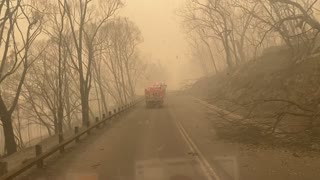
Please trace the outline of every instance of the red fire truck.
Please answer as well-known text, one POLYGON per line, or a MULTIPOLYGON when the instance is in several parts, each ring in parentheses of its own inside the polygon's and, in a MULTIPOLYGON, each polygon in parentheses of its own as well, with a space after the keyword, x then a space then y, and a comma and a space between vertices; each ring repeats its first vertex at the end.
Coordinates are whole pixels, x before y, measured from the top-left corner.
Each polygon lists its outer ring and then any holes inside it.
POLYGON ((159 106, 161 107, 163 105, 165 96, 166 94, 166 87, 168 86, 163 83, 157 83, 145 89, 145 94, 146 106, 149 107, 159 106))

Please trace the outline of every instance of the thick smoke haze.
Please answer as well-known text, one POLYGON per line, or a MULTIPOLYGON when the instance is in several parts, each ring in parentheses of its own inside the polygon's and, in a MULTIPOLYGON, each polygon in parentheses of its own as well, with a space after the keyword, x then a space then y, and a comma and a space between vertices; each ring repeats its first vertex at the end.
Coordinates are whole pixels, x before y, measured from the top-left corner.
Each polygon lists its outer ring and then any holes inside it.
MULTIPOLYGON (((135 22, 140 29, 144 38, 144 42, 140 46, 141 51, 145 59, 149 63, 153 62, 161 65, 165 68, 168 78, 164 79, 168 84, 171 89, 176 89, 180 87, 180 83, 188 79, 194 78, 199 76, 198 68, 191 62, 185 33, 182 30, 177 13, 178 9, 185 3, 185 0, 131 0, 126 2, 126 6, 122 12, 122 16, 128 16, 134 22, 135 22)), ((149 81, 150 82, 158 79, 154 79, 149 81)), ((160 82, 162 79, 159 79, 160 82)))

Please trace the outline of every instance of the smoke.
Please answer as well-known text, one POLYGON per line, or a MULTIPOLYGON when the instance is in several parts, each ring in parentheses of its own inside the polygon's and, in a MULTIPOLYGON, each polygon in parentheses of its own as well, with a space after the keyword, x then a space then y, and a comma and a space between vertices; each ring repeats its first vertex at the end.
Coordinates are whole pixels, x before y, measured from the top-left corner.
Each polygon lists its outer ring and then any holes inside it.
MULTIPOLYGON (((147 64, 160 64, 164 71, 162 72, 160 77, 158 75, 158 81, 165 81, 168 85, 168 89, 179 89, 181 82, 191 78, 198 77, 201 73, 190 60, 190 55, 186 53, 188 49, 187 41, 185 35, 181 29, 178 17, 175 12, 181 7, 185 0, 131 0, 126 2, 126 6, 121 15, 130 17, 131 20, 135 22, 140 29, 144 38, 144 42, 140 45, 140 49, 147 59, 146 58, 147 64)), ((148 78, 147 82, 156 81, 154 78, 148 78)), ((145 75, 150 77, 150 74, 145 75)))

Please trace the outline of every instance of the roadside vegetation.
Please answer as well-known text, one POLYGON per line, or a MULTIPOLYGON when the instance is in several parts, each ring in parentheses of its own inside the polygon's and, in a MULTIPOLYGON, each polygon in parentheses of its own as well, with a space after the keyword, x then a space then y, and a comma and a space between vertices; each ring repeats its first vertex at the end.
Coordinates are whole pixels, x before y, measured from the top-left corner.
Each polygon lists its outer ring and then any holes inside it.
POLYGON ((30 145, 33 140, 38 139, 42 136, 48 136, 59 135, 59 141, 62 141, 64 132, 71 130, 76 126, 88 126, 95 116, 101 117, 103 113, 107 114, 111 108, 129 103, 135 96, 135 85, 144 72, 145 64, 139 53, 138 46, 143 40, 140 30, 130 19, 120 16, 119 13, 124 4, 121 0, 58 0, 54 1, 40 0, 35 1, 23 0, 2 0, 0 4, 0 47, 1 51, 0 76, 0 155, 10 155, 30 145))
POLYGON ((316 0, 274 0, 240 1, 228 0, 224 1, 214 0, 194 0, 186 2, 185 7, 181 9, 180 14, 184 19, 183 26, 189 38, 194 61, 198 63, 203 69, 204 77, 189 88, 189 92, 229 111, 216 113, 220 118, 212 123, 216 127, 219 137, 233 141, 261 145, 299 148, 320 151, 320 111, 319 107, 320 101, 319 97, 320 89, 319 38, 320 22, 319 12, 320 3, 316 0), (239 114, 236 117, 230 114, 239 114))

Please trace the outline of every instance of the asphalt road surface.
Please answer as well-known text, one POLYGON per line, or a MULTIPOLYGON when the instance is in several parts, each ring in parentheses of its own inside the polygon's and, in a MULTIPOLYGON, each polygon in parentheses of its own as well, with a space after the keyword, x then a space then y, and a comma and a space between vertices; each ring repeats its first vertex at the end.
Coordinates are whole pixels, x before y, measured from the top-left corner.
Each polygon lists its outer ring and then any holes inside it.
MULTIPOLYGON (((240 179, 247 180, 268 180, 273 179, 277 180, 317 179, 318 175, 314 167, 302 168, 309 160, 296 158, 287 153, 277 153, 270 151, 249 152, 248 150, 243 150, 241 145, 218 141, 215 137, 215 131, 210 122, 213 117, 204 105, 187 96, 169 95, 166 100, 164 107, 151 109, 146 108, 144 103, 141 103, 118 119, 114 119, 112 123, 107 126, 95 131, 88 137, 82 139, 80 143, 69 148, 65 154, 46 161, 47 167, 41 170, 35 170, 29 175, 22 179, 39 180, 161 180, 236 180, 240 179), (300 176, 297 170, 301 170, 300 176)), ((314 159, 315 164, 320 162, 314 159)))
POLYGON ((163 108, 146 108, 144 103, 141 103, 136 107, 118 119, 114 119, 110 125, 96 131, 89 137, 84 138, 81 143, 75 146, 63 156, 48 162, 48 166, 42 170, 38 170, 28 177, 24 177, 24 179, 61 179, 112 180, 198 180, 217 179, 216 174, 204 156, 199 150, 197 146, 186 131, 177 115, 181 115, 186 118, 188 114, 194 113, 187 108, 182 112, 177 108, 187 101, 181 101, 176 97, 171 98, 169 97, 163 108))

